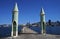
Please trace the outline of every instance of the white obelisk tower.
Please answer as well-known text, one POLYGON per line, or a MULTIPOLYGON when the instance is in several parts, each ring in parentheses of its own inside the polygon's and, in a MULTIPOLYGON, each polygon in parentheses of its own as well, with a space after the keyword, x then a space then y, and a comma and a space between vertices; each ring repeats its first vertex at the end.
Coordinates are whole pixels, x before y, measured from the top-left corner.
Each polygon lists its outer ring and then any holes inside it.
POLYGON ((16 2, 13 10, 12 13, 12 29, 11 36, 13 37, 17 37, 18 35, 18 7, 16 2))
POLYGON ((41 13, 40 11, 41 19, 40 17, 41 21, 40 20, 41 24, 41 32, 44 36, 46 33, 46 28, 45 23, 46 25, 45 20, 45 13, 43 8, 41 8, 41 13))

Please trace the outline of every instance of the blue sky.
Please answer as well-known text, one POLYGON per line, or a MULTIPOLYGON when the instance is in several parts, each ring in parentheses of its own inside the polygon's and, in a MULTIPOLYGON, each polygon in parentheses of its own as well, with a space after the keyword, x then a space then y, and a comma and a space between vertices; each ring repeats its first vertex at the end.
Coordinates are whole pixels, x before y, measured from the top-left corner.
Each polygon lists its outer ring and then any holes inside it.
POLYGON ((0 24, 11 24, 12 22, 12 12, 15 2, 17 2, 19 10, 19 24, 26 24, 28 22, 32 23, 37 22, 41 21, 40 20, 40 11, 43 6, 45 13, 46 17, 46 21, 48 21, 50 18, 52 21, 56 21, 59 20, 60 22, 60 0, 0 0, 0 24))

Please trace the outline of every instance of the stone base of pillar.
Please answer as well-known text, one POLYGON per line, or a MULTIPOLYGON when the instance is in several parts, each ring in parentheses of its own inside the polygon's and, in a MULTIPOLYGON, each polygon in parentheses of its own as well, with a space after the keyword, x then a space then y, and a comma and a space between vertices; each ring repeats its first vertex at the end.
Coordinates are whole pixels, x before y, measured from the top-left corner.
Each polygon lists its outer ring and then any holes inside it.
POLYGON ((46 35, 46 31, 44 30, 42 30, 41 33, 42 35, 46 35))
POLYGON ((13 35, 13 32, 11 32, 11 37, 18 37, 18 30, 16 33, 16 36, 13 35))

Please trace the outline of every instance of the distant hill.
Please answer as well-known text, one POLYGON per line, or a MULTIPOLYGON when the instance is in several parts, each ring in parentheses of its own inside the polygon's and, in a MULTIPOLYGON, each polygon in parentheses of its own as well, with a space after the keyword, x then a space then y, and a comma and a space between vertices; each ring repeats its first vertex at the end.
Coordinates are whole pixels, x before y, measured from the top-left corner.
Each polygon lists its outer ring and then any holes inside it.
MULTIPOLYGON (((26 27, 31 26, 40 26, 40 23, 42 22, 38 22, 34 23, 30 24, 31 23, 24 24, 20 24, 17 26, 28 26, 26 27)), ((46 22, 46 26, 60 26, 60 22, 58 21, 54 22, 46 22)), ((4 24, 0 25, 0 27, 4 27, 13 26, 10 24, 4 24)))
MULTIPOLYGON (((51 22, 49 25, 49 22, 46 22, 46 26, 60 26, 60 22, 51 22)), ((40 23, 42 22, 36 22, 38 23, 34 23, 30 24, 32 25, 35 26, 33 25, 40 26, 40 23)))

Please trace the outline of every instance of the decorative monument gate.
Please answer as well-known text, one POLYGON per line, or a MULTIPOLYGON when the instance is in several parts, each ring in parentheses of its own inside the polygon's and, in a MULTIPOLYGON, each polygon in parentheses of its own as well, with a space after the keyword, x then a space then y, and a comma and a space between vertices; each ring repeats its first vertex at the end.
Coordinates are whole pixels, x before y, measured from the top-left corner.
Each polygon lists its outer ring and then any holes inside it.
MULTIPOLYGON (((18 7, 16 2, 14 9, 13 8, 12 19, 12 29, 11 36, 13 37, 17 37, 18 35, 18 7)), ((46 31, 44 30, 46 29, 45 22, 45 14, 43 9, 42 7, 40 14, 41 18, 40 16, 41 22, 40 20, 41 24, 41 33, 45 35, 46 31)), ((25 29, 24 28, 24 30, 25 30, 25 29)), ((26 30, 27 30, 27 29, 26 28, 26 30)), ((29 30, 28 29, 28 31, 29 31, 29 30)), ((32 32, 33 32, 33 31, 32 30, 32 32)))

